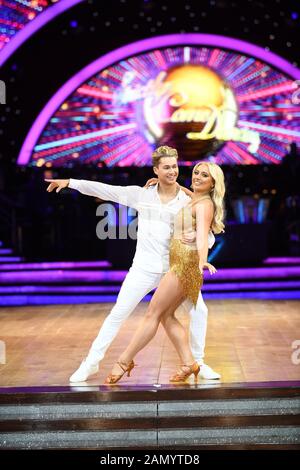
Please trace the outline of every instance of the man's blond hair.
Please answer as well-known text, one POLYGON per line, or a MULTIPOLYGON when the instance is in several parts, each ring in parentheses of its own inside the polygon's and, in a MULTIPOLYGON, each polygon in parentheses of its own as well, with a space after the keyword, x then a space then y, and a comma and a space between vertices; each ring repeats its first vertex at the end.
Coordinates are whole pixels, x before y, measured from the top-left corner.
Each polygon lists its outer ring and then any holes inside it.
POLYGON ((154 150, 154 152, 152 154, 152 162, 154 167, 158 167, 161 158, 166 157, 176 157, 174 158, 178 159, 178 154, 176 149, 168 146, 161 146, 154 150))

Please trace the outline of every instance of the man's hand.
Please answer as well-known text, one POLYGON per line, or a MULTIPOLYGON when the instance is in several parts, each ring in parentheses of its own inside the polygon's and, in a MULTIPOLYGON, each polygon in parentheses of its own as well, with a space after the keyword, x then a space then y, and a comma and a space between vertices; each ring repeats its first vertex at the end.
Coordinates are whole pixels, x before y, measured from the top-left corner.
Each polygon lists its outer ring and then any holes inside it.
POLYGON ((191 190, 188 189, 183 186, 180 185, 180 189, 188 196, 192 198, 194 194, 191 190))
POLYGON ((52 192, 55 188, 57 193, 58 193, 63 189, 69 186, 69 179, 46 179, 43 181, 50 182, 49 186, 47 187, 47 191, 50 192, 52 192))
POLYGON ((195 243, 196 239, 196 231, 190 231, 188 232, 184 232, 181 239, 182 243, 188 245, 195 243))
POLYGON ((205 268, 208 269, 211 275, 217 272, 217 269, 211 264, 207 262, 205 263, 199 263, 199 267, 200 273, 201 274, 203 275, 203 271, 205 268))
POLYGON ((158 178, 152 177, 154 178, 150 178, 146 183, 144 187, 147 188, 158 183, 158 178))

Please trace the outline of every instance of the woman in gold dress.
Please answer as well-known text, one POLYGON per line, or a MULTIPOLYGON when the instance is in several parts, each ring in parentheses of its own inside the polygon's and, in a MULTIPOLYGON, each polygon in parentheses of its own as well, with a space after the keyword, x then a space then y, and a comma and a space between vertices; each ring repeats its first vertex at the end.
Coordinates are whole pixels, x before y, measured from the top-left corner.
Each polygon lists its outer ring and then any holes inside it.
POLYGON ((170 270, 163 278, 153 296, 146 313, 130 343, 120 356, 106 380, 105 384, 116 384, 126 372, 128 376, 135 365, 133 359, 138 352, 147 345, 155 335, 161 321, 165 326, 169 321, 176 322, 176 335, 172 334, 172 340, 181 360, 182 365, 175 375, 170 378, 171 382, 183 382, 193 373, 196 381, 200 369, 199 365, 195 362, 190 348, 187 334, 184 328, 175 316, 175 311, 187 297, 196 305, 198 297, 203 281, 203 269, 207 267, 212 275, 217 270, 207 262, 208 248, 208 234, 211 229, 216 234, 224 231, 223 216, 224 218, 223 201, 225 190, 223 170, 217 165, 212 163, 199 163, 194 167, 192 175, 192 185, 193 191, 190 203, 175 216, 174 231, 170 247, 170 270), (196 242, 190 246, 181 242, 182 233, 191 230, 196 230, 196 242))

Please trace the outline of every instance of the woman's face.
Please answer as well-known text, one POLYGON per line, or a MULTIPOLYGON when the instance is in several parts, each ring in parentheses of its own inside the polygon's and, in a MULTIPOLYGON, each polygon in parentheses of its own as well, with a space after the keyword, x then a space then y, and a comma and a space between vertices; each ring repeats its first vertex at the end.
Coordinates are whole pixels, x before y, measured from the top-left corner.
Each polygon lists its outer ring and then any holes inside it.
POLYGON ((214 186, 214 182, 212 177, 209 172, 209 169, 207 164, 203 163, 196 167, 193 172, 192 177, 192 186, 194 190, 195 193, 209 193, 213 187, 214 186))

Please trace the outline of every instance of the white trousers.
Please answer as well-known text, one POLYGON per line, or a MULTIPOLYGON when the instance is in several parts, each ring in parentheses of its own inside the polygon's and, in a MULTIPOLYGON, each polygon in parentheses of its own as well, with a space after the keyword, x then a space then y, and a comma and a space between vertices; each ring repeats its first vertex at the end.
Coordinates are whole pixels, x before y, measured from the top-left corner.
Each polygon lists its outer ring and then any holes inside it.
MULTIPOLYGON (((152 273, 133 266, 132 266, 126 276, 120 290, 116 303, 105 320, 98 334, 91 347, 87 357, 88 364, 96 364, 103 359, 106 351, 118 333, 122 324, 146 295, 157 287, 164 273, 152 273)), ((208 310, 203 300, 202 295, 200 291, 196 307, 195 309, 192 302, 188 300, 184 301, 182 305, 190 315, 190 344, 193 355, 195 359, 199 364, 203 363, 207 322, 207 318, 208 310)))

